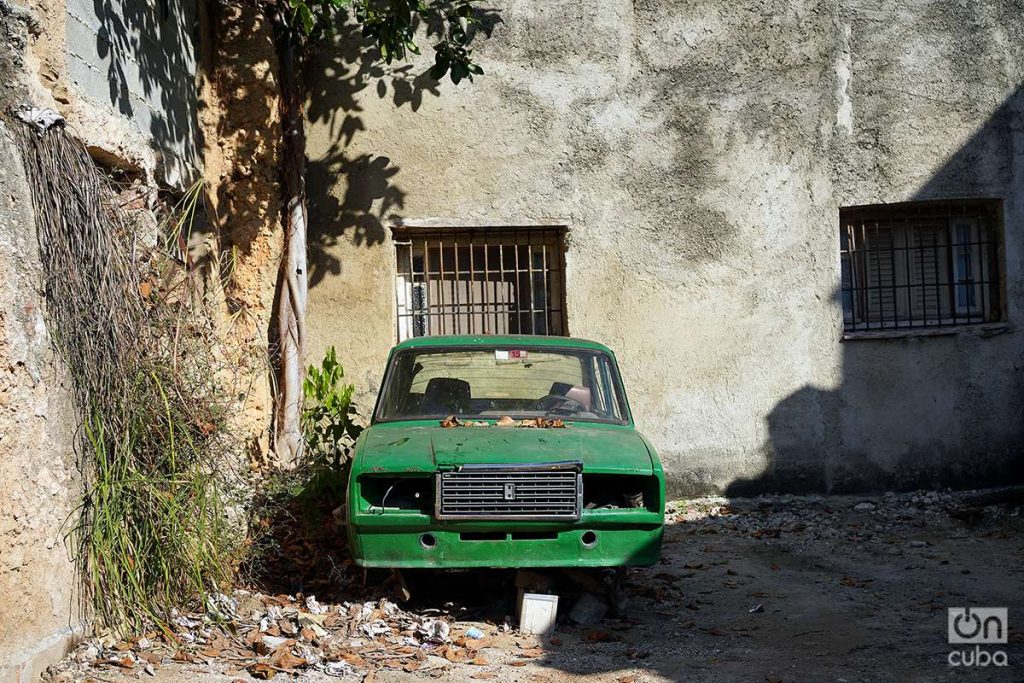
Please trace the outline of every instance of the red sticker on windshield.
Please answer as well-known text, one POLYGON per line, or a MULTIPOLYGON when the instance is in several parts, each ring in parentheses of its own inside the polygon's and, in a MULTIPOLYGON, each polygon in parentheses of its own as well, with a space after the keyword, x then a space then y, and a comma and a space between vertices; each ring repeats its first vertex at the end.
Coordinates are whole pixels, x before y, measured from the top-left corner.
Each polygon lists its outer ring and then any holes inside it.
POLYGON ((521 360, 527 358, 527 350, 500 350, 495 350, 495 357, 497 361, 510 360, 521 360))

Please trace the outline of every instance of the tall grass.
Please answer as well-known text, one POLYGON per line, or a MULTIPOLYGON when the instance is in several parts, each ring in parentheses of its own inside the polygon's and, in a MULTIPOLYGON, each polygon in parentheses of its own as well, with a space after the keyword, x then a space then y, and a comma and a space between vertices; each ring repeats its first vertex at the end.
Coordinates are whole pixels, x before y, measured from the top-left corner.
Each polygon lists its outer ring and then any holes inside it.
POLYGON ((214 589, 228 576, 227 551, 231 544, 218 476, 203 459, 210 451, 207 438, 165 393, 160 377, 154 373, 138 375, 134 384, 139 401, 122 434, 109 434, 104 417, 98 413, 89 416, 83 426, 89 444, 92 474, 75 533, 94 598, 93 605, 104 624, 124 632, 136 632, 153 623, 162 624, 170 607, 184 605, 214 589))
MULTIPOLYGON (((197 276, 165 244, 145 250, 129 215, 118 208, 111 189, 80 143, 59 126, 39 135, 24 129, 19 136, 23 158, 33 191, 48 329, 72 382, 79 419, 78 448, 84 480, 84 498, 71 529, 78 566, 98 622, 123 634, 165 621, 171 608, 200 598, 228 577, 232 547, 222 496, 225 455, 232 442, 224 424, 224 404, 217 386, 216 332, 196 287, 197 276)), ((195 217, 176 215, 167 225, 179 248, 195 217)), ((192 186, 179 207, 193 214, 200 202, 201 186, 192 186)))

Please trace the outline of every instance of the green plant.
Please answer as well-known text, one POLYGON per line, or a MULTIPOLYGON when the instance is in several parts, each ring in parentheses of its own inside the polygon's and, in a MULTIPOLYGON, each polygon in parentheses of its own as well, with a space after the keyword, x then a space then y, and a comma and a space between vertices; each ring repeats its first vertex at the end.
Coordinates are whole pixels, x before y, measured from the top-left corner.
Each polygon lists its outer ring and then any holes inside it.
POLYGON ((92 589, 94 606, 105 624, 122 633, 140 632, 150 623, 162 624, 171 606, 184 604, 213 590, 230 575, 224 548, 230 544, 221 491, 216 474, 204 461, 210 452, 208 422, 194 423, 191 414, 181 412, 183 403, 166 394, 159 373, 140 373, 131 385, 136 408, 126 415, 125 431, 117 435, 107 431, 107 420, 97 410, 82 426, 89 444, 92 469, 86 498, 80 509, 79 524, 73 531, 78 538, 82 564, 92 589))
POLYGON ((386 3, 375 0, 289 0, 288 4, 292 11, 292 23, 307 40, 314 41, 329 33, 334 23, 344 11, 361 26, 363 35, 379 50, 380 59, 388 64, 420 53, 416 40, 417 29, 422 25, 427 27, 427 33, 434 41, 435 62, 429 77, 439 81, 447 74, 456 86, 464 78, 472 81, 474 75, 483 75, 483 69, 473 61, 470 46, 476 30, 483 27, 482 16, 489 12, 474 5, 475 0, 392 0, 386 3))
POLYGON ((312 365, 308 367, 303 383, 304 403, 301 420, 304 443, 304 467, 309 468, 309 482, 306 487, 314 494, 325 488, 336 494, 344 490, 343 471, 351 449, 362 428, 353 421, 356 411, 352 398, 354 391, 354 385, 343 383, 344 370, 337 360, 334 346, 327 350, 319 368, 312 365))

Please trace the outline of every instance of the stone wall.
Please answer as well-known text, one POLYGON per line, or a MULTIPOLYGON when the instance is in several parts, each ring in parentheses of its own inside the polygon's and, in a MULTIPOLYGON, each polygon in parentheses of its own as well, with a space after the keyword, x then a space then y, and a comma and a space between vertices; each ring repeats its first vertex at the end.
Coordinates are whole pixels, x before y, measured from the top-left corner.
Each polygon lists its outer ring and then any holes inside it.
POLYGON ((513 0, 504 4, 492 37, 475 49, 486 75, 464 85, 436 84, 424 76, 432 51, 417 63, 386 68, 381 78, 350 36, 322 54, 315 72, 336 75, 316 82, 310 106, 311 278, 310 308, 311 360, 333 343, 369 410, 389 346, 395 341, 394 249, 389 228, 405 220, 453 224, 567 224, 567 321, 570 334, 606 342, 618 352, 638 426, 660 450, 673 493, 783 489, 850 490, 986 483, 1021 474, 1024 405, 1022 321, 1024 186, 1019 87, 1024 83, 1024 20, 1014 2, 825 2, 542 2, 513 0), (842 206, 952 197, 1003 198, 1008 332, 990 338, 968 333, 941 337, 842 342, 838 216, 842 206))

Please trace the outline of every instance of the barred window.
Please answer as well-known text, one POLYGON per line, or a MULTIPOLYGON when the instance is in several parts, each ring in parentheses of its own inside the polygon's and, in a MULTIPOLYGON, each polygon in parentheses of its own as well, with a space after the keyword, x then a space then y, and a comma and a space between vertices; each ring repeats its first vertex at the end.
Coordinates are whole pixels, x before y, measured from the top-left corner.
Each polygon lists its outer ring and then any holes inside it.
POLYGON ((941 203, 928 202, 843 208, 840 212, 841 290, 845 332, 946 327, 995 321, 1001 318, 998 230, 1000 203, 996 200, 941 203))
POLYGON ((412 337, 446 334, 520 334, 565 335, 564 298, 564 250, 563 229, 554 227, 530 228, 467 228, 432 230, 409 228, 395 229, 396 263, 397 334, 400 341, 412 337))

